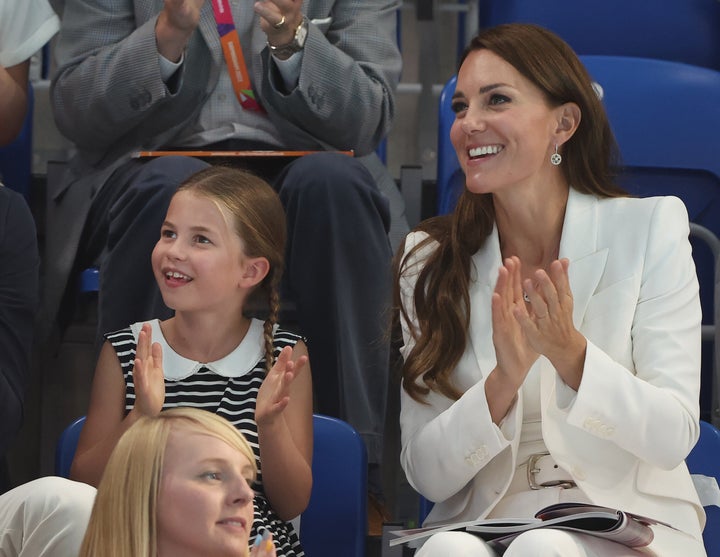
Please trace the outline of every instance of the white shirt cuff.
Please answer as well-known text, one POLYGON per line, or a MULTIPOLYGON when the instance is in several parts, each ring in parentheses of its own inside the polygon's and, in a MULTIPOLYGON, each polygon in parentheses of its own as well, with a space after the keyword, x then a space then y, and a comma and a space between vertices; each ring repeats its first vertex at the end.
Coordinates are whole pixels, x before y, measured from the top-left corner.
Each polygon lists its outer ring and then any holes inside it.
POLYGON ((294 90, 297 86, 299 80, 300 68, 303 56, 303 52, 302 50, 293 54, 286 60, 279 60, 273 56, 274 61, 278 68, 282 77, 287 92, 294 90))
POLYGON ((166 83, 180 67, 184 60, 184 52, 178 62, 173 62, 169 60, 160 54, 158 55, 159 57, 160 73, 162 81, 166 83))

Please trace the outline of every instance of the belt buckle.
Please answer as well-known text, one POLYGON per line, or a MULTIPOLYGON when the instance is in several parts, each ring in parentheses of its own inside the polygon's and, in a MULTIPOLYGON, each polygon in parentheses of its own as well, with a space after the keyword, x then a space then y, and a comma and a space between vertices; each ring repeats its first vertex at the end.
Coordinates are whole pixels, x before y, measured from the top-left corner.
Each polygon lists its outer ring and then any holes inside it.
POLYGON ((535 477, 541 470, 535 466, 539 460, 545 456, 550 456, 549 452, 531 454, 527 463, 527 478, 529 486, 532 490, 536 490, 554 487, 558 487, 565 489, 576 487, 575 481, 564 481, 560 480, 547 482, 540 484, 537 483, 535 477))

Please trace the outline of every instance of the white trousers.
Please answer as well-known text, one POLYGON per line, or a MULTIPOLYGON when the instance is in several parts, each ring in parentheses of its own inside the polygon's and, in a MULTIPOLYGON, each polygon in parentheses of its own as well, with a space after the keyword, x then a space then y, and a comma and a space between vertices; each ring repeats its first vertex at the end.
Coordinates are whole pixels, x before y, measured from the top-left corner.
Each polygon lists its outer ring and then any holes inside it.
POLYGON ((77 557, 81 545, 91 512, 96 492, 95 488, 83 483, 75 482, 63 478, 48 476, 29 482, 0 495, 0 557, 77 557))
MULTIPOLYGON (((690 536, 664 527, 653 527, 655 539, 649 547, 636 550, 617 543, 592 536, 560 530, 541 529, 524 532, 515 539, 504 553, 504 557, 644 557, 650 556, 663 557, 705 557, 706 553, 701 542, 690 536)), ((415 557, 499 557, 497 553, 488 547, 479 537, 463 532, 441 532, 430 537, 426 543, 416 552, 415 557)))

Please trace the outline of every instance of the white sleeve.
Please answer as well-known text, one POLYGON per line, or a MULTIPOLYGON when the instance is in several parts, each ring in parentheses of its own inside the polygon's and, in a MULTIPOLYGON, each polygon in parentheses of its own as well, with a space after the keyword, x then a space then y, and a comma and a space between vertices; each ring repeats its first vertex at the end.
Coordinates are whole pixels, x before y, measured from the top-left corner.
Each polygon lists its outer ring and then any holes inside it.
POLYGON ((59 29, 60 20, 46 0, 0 0, 0 66, 11 67, 19 64, 30 58, 48 42, 59 29))
MULTIPOLYGON (((509 448, 512 439, 516 434, 515 428, 517 404, 509 411, 501 429, 493 423, 485 392, 485 378, 480 379, 457 400, 452 400, 436 392, 430 392, 421 403, 413 399, 402 389, 401 394, 401 414, 400 418, 402 437, 401 464, 411 485, 431 501, 443 501, 460 492, 497 456, 509 448)), ((413 293, 417 277, 427 256, 435 248, 432 244, 421 249, 406 265, 400 279, 402 302, 407 311, 410 323, 402 319, 404 345, 401 349, 403 357, 407 357, 414 345, 411 329, 415 320, 413 293)), ((411 233, 406 241, 406 253, 425 238, 423 234, 411 233)), ((472 356, 466 352, 458 364, 458 368, 473 367, 472 356)))
POLYGON ((635 304, 631 330, 633 370, 629 370, 605 352, 597 342, 588 341, 583 378, 576 398, 569 409, 567 418, 569 423, 608 440, 641 459, 664 469, 672 469, 683 461, 699 436, 700 344, 701 313, 695 268, 688 239, 689 227, 685 206, 677 198, 667 197, 658 202, 646 232, 647 241, 638 298, 635 304))

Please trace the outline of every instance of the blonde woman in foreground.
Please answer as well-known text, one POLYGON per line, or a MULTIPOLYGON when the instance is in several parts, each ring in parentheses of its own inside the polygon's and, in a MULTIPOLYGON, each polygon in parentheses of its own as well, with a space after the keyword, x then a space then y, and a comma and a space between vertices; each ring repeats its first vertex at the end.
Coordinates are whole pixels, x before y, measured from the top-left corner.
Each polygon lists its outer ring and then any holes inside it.
POLYGON ((244 437, 227 420, 207 411, 189 408, 174 408, 152 417, 141 418, 122 436, 109 460, 99 487, 85 537, 80 552, 80 556, 133 557, 275 557, 275 549, 269 537, 259 539, 251 545, 249 537, 253 520, 253 492, 251 487, 257 472, 253 453, 244 437))

